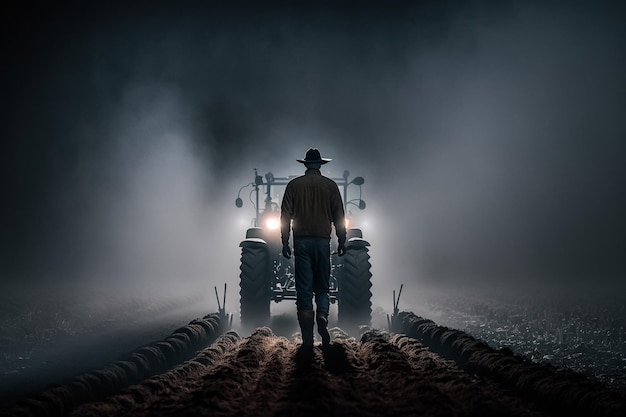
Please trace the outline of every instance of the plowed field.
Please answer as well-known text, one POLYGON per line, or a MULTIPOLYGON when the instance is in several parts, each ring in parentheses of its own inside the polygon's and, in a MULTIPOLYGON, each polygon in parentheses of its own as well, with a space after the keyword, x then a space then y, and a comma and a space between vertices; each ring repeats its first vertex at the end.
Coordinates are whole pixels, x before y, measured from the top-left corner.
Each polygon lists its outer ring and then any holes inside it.
POLYGON ((316 346, 310 354, 299 350, 299 340, 276 336, 269 328, 259 328, 249 337, 242 338, 231 332, 222 336, 210 347, 200 351, 195 358, 167 372, 152 377, 102 401, 85 404, 75 409, 71 416, 238 416, 242 415, 265 416, 315 415, 338 416, 462 416, 477 415, 536 416, 551 415, 556 411, 537 404, 490 379, 474 377, 458 368, 455 363, 433 353, 417 341, 407 336, 370 331, 358 341, 334 328, 332 345, 326 349, 316 346))
POLYGON ((52 306, 39 306, 33 319, 29 314, 6 314, 1 332, 4 337, 1 416, 301 416, 509 416, 626 416, 626 394, 620 390, 608 389, 602 381, 568 368, 559 368, 521 356, 505 347, 492 346, 464 331, 446 327, 409 312, 402 312, 392 322, 395 333, 376 330, 348 334, 338 327, 333 328, 331 345, 324 349, 317 343, 313 351, 301 352, 299 335, 291 333, 297 326, 293 315, 275 316, 270 327, 223 333, 228 326, 223 316, 214 313, 183 323, 203 308, 204 303, 185 298, 174 302, 152 302, 148 310, 121 305, 113 322, 103 322, 100 316, 109 317, 92 306, 93 313, 81 323, 77 319, 86 316, 52 306), (58 310, 65 314, 49 314, 58 310))

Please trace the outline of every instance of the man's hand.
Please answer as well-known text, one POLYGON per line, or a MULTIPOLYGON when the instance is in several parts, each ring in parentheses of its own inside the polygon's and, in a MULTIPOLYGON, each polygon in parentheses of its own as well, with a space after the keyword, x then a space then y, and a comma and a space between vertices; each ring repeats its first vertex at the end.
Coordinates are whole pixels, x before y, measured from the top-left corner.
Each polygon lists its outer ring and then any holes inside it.
POLYGON ((283 244, 282 254, 286 259, 290 259, 292 253, 290 248, 288 244, 283 244))
POLYGON ((337 252, 338 256, 344 256, 346 252, 346 248, 344 244, 339 244, 338 247, 337 252))

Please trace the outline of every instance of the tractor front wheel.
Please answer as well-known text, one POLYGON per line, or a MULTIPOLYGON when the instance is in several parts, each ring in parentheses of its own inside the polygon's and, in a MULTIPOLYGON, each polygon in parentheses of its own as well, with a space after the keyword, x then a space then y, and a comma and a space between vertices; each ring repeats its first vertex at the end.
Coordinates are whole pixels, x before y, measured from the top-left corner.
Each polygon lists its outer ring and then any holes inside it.
POLYGON ((371 323, 371 285, 372 287, 371 279, 372 275, 370 271, 371 265, 369 261, 370 257, 368 251, 369 243, 361 239, 356 238, 350 240, 346 246, 346 253, 343 257, 343 269, 339 283, 338 304, 338 315, 339 325, 347 329, 353 329, 360 325, 365 325, 369 326, 371 323))
POLYGON ((242 250, 240 271, 240 305, 241 323, 243 327, 254 328, 268 324, 270 317, 270 293, 269 278, 271 270, 269 254, 267 244, 258 242, 242 242, 241 246, 242 250))

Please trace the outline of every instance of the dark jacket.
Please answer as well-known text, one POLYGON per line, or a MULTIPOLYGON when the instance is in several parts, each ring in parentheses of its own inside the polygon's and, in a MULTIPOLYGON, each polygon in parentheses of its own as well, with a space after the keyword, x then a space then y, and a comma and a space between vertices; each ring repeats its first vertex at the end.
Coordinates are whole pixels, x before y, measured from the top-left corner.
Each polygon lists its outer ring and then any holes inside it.
POLYGON ((346 238, 345 217, 342 199, 338 186, 334 181, 321 175, 319 169, 307 169, 304 175, 291 180, 286 187, 281 206, 281 231, 283 245, 289 241, 290 225, 293 229, 294 239, 298 237, 323 237, 330 238, 332 227, 334 223, 339 244, 344 245, 346 238))

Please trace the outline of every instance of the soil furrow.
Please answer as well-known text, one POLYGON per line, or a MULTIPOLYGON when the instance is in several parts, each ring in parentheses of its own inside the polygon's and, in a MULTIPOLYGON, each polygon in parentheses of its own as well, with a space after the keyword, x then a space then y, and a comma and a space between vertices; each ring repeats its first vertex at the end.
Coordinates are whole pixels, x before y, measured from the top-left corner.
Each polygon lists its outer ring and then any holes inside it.
POLYGON ((262 415, 273 409, 282 402, 286 395, 287 385, 286 377, 292 368, 292 362, 291 360, 294 356, 295 348, 294 344, 283 337, 269 337, 263 341, 267 352, 265 360, 260 365, 260 373, 261 378, 257 381, 256 387, 251 391, 247 405, 244 410, 244 414, 251 415, 262 415))
POLYGON ((102 401, 86 404, 76 409, 71 415, 72 417, 87 416, 106 416, 111 415, 122 416, 132 416, 151 415, 161 408, 167 409, 167 405, 161 403, 164 398, 172 398, 183 395, 191 389, 187 386, 196 384, 200 377, 208 372, 212 367, 218 366, 227 351, 231 351, 237 346, 239 337, 231 332, 219 338, 212 346, 201 351, 191 360, 165 373, 154 376, 128 388, 119 394, 109 397, 102 401))
POLYGON ((459 415, 468 415, 478 408, 483 409, 486 415, 535 416, 545 416, 543 412, 536 410, 534 404, 523 401, 508 390, 498 386, 497 384, 473 377, 462 370, 453 361, 443 359, 438 355, 430 351, 416 340, 403 335, 393 335, 390 340, 407 358, 414 374, 420 375, 429 386, 436 387, 441 393, 447 397, 447 401, 459 415))

